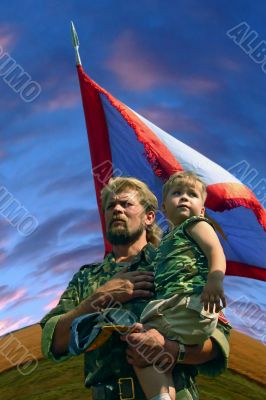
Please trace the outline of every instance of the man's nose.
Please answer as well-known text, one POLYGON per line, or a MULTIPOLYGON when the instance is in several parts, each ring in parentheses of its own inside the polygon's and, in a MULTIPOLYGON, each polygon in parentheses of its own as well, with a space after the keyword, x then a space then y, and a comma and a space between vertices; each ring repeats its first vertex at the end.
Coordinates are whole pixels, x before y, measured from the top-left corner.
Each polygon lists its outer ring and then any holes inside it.
POLYGON ((113 212, 115 213, 119 213, 123 212, 123 208, 121 204, 117 203, 114 205, 113 212))

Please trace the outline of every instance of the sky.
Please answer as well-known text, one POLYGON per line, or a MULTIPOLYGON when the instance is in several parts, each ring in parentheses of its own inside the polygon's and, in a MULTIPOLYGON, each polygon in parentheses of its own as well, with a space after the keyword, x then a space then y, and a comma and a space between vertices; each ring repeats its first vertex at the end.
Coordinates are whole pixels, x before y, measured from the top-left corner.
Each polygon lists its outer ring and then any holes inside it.
MULTIPOLYGON (((133 1, 111 0, 24 1, 2 0, 1 4, 0 23, 0 213, 0 335, 36 322, 55 305, 68 282, 81 265, 102 259, 103 253, 102 234, 96 205, 88 143, 70 33, 70 20, 74 21, 80 42, 80 53, 84 69, 94 80, 121 101, 168 132, 233 173, 237 171, 237 165, 244 165, 248 174, 244 181, 264 203, 266 169, 264 160, 265 140, 266 69, 263 52, 251 54, 257 45, 266 40, 265 14, 266 4, 261 0, 256 2, 241 0, 234 1, 152 0, 133 1), (9 217, 3 208, 7 198, 22 209, 25 217, 23 223, 9 217), (241 35, 241 28, 236 37, 227 32, 239 25, 257 41, 241 47, 237 42, 241 35), (8 74, 12 66, 27 74, 28 80, 23 89, 19 82, 14 82, 8 74)), ((257 337, 252 325, 237 320, 236 311, 231 317, 240 330, 257 337)), ((228 285, 228 293, 234 297, 234 279, 228 285)), ((253 297, 252 285, 247 286, 247 295, 253 297)), ((241 292, 238 297, 241 304, 241 292)))

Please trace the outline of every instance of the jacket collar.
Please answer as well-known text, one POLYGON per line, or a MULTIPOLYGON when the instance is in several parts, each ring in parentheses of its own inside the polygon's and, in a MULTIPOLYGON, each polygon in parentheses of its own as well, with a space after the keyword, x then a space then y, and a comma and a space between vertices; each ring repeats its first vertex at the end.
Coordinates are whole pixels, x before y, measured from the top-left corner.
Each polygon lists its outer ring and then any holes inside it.
POLYGON ((115 258, 113 252, 107 254, 102 263, 97 267, 96 266, 95 272, 97 272, 102 269, 103 269, 106 264, 110 265, 113 267, 117 267, 118 265, 122 267, 125 266, 131 267, 136 264, 138 264, 143 258, 148 263, 146 264, 151 264, 153 260, 155 257, 156 252, 156 248, 149 242, 143 248, 130 262, 126 262, 116 263, 115 258))

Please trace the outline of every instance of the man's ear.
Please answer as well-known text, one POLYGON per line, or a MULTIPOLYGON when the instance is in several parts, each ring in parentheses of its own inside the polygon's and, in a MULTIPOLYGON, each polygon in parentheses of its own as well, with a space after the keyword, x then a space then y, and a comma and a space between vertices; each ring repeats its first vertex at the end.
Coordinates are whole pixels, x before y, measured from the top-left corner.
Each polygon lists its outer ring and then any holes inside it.
POLYGON ((161 208, 164 213, 166 213, 166 210, 165 205, 163 202, 161 208))
POLYGON ((155 212, 153 210, 149 210, 151 211, 146 212, 145 219, 145 223, 146 227, 150 226, 154 223, 155 219, 156 215, 155 217, 155 212))

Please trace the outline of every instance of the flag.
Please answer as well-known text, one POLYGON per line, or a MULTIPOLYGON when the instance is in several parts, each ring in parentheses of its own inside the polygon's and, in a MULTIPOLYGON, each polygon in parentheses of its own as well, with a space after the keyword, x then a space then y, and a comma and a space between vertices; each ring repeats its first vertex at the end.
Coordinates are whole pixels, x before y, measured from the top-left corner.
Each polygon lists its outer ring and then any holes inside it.
MULTIPOLYGON (((207 186, 206 214, 219 226, 218 235, 224 249, 227 261, 227 269, 226 274, 234 278, 229 282, 233 288, 232 293, 239 293, 239 302, 234 306, 239 308, 244 300, 240 298, 243 290, 246 296, 245 305, 251 297, 250 290, 256 280, 265 290, 266 272, 266 248, 265 241, 266 219, 266 212, 251 190, 229 172, 214 162, 164 131, 115 98, 86 75, 81 65, 77 67, 88 134, 97 200, 104 233, 104 222, 100 204, 100 192, 111 176, 132 176, 144 181, 155 194, 160 202, 162 197, 161 192, 163 182, 174 172, 186 170, 193 171, 203 179, 207 186), (237 277, 244 278, 241 288, 237 290, 238 282, 237 277), (242 285, 245 281, 244 290, 242 285)), ((232 303, 236 301, 236 297, 232 295, 232 303)), ((109 245, 105 240, 107 250, 109 245)), ((254 296, 251 300, 255 303, 254 296)))
POLYGON ((266 248, 265 244, 266 214, 262 206, 251 191, 230 173, 195 150, 191 148, 165 132, 141 116, 119 101, 89 78, 84 72, 80 65, 78 71, 90 146, 92 165, 98 204, 100 212, 100 192, 111 176, 133 176, 146 182, 159 199, 161 198, 161 188, 164 181, 176 171, 189 170, 198 174, 207 183, 207 192, 206 211, 218 224, 223 232, 221 238, 228 262, 227 274, 238 275, 262 280, 266 280, 266 248))

